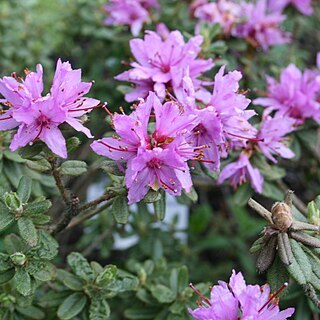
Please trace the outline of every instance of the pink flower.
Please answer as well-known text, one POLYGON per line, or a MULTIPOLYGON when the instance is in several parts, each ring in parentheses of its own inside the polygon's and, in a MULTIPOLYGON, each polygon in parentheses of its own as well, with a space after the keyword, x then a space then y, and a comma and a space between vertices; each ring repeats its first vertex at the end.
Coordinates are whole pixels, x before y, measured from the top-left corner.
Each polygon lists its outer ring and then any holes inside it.
POLYGON ((225 166, 221 172, 218 179, 218 184, 222 184, 225 180, 229 179, 232 186, 236 187, 240 185, 249 180, 251 185, 256 192, 261 193, 263 184, 263 177, 260 172, 257 168, 253 168, 249 160, 249 156, 243 151, 236 162, 233 162, 225 166))
POLYGON ((255 104, 261 105, 266 107, 266 113, 269 113, 275 110, 279 116, 290 117, 296 119, 297 124, 302 124, 307 118, 311 118, 320 124, 320 104, 319 100, 320 90, 320 73, 309 69, 302 73, 295 65, 291 64, 281 72, 280 79, 279 81, 271 77, 267 77, 268 87, 267 97, 259 98, 254 101, 255 104))
POLYGON ((255 47, 260 47, 264 50, 267 50, 270 46, 283 44, 290 42, 290 34, 282 31, 280 28, 280 24, 285 20, 285 16, 280 14, 279 12, 268 12, 267 4, 267 0, 257 0, 257 4, 242 2, 241 5, 243 22, 238 24, 232 31, 232 35, 236 37, 245 38, 255 47))
POLYGON ((282 11, 287 5, 291 4, 297 8, 302 14, 306 15, 310 15, 313 13, 312 4, 312 0, 269 0, 269 8, 274 11, 282 11))
POLYGON ((211 290, 211 294, 210 299, 203 297, 199 291, 191 284, 190 285, 202 300, 199 303, 200 307, 194 310, 189 309, 189 313, 196 319, 201 320, 284 320, 291 316, 294 312, 294 308, 290 308, 280 311, 276 299, 274 299, 288 284, 284 284, 277 292, 277 293, 270 296, 270 288, 268 284, 260 287, 259 285, 246 285, 245 281, 241 273, 236 274, 234 270, 228 284, 223 281, 219 281, 219 285, 215 285, 211 290), (240 313, 242 317, 238 317, 240 313))
POLYGON ((212 61, 196 58, 201 50, 202 37, 198 36, 191 38, 186 44, 179 30, 170 32, 166 39, 162 39, 157 33, 147 30, 144 39, 134 39, 130 41, 131 51, 136 61, 131 63, 131 69, 122 73, 115 78, 119 80, 135 83, 135 88, 130 94, 126 95, 126 101, 131 102, 137 97, 142 98, 147 97, 141 95, 146 92, 146 87, 155 92, 160 99, 164 98, 166 94, 166 89, 172 89, 177 97, 180 97, 182 93, 182 79, 188 66, 190 75, 197 89, 202 90, 201 81, 197 79, 202 73, 210 69, 213 65, 212 61))
POLYGON ((88 137, 92 137, 90 131, 81 124, 80 117, 94 108, 99 107, 98 100, 82 97, 90 90, 92 83, 81 82, 81 70, 73 70, 68 62, 62 63, 60 58, 57 63, 56 71, 50 93, 43 97, 42 65, 37 65, 37 72, 26 71, 26 76, 25 81, 16 77, 5 77, 0 80, 0 93, 5 97, 0 102, 9 108, 5 110, 0 117, 0 130, 7 130, 20 126, 11 143, 10 148, 13 151, 39 139, 46 143, 53 152, 62 157, 66 158, 67 154, 65 140, 61 132, 58 127, 62 123, 66 122, 77 130, 85 133, 88 137))
POLYGON ((267 116, 262 119, 262 124, 260 129, 257 135, 258 140, 257 144, 264 155, 269 159, 275 163, 277 162, 273 155, 278 155, 284 158, 290 158, 294 157, 294 153, 284 144, 286 138, 283 137, 294 130, 295 120, 291 118, 287 117, 277 116, 273 118, 269 116, 267 116))
POLYGON ((104 9, 108 15, 104 22, 107 25, 126 25, 130 26, 132 34, 135 36, 137 36, 141 30, 144 23, 148 22, 150 19, 149 9, 154 8, 158 8, 159 6, 157 0, 110 0, 109 4, 105 5, 104 9))
POLYGON ((222 0, 218 0, 220 1, 207 3, 205 1, 202 5, 201 3, 197 5, 194 12, 194 16, 200 20, 200 22, 205 21, 214 24, 219 24, 226 35, 230 34, 232 29, 236 23, 240 22, 240 14, 241 12, 239 4, 232 2, 234 1, 222 0))
POLYGON ((198 152, 193 146, 188 143, 186 139, 189 133, 197 123, 196 116, 185 113, 181 110, 179 105, 173 102, 167 102, 162 105, 160 101, 154 93, 150 92, 146 101, 139 104, 134 112, 129 115, 114 115, 113 120, 114 128, 119 137, 105 138, 96 141, 91 144, 92 149, 98 154, 105 156, 117 161, 127 161, 127 167, 125 175, 126 185, 128 189, 128 196, 129 204, 140 201, 146 194, 150 188, 156 190, 161 188, 173 195, 180 195, 183 188, 188 192, 191 190, 192 183, 187 161, 191 159, 197 160, 198 152), (155 128, 152 134, 148 134, 148 125, 150 118, 155 119, 155 128), (154 110, 154 114, 150 113, 154 110))

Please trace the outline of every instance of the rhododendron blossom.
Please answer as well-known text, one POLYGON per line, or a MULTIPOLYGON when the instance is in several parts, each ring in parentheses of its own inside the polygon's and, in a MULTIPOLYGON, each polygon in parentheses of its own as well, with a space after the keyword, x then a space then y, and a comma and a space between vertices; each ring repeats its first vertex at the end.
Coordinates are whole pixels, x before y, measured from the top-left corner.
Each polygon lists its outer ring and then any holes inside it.
POLYGON ((284 320, 291 316, 294 312, 294 308, 290 308, 280 311, 276 297, 288 284, 284 284, 275 294, 270 294, 270 288, 268 284, 262 286, 256 285, 246 285, 245 281, 241 272, 237 273, 233 270, 232 275, 228 283, 221 281, 218 282, 219 284, 212 287, 211 292, 210 299, 206 298, 191 284, 190 285, 200 298, 199 306, 196 310, 189 309, 189 313, 196 319, 201 320, 280 320, 284 320))
POLYGON ((291 64, 281 72, 280 79, 279 81, 271 77, 267 77, 268 88, 266 97, 259 98, 254 101, 255 104, 265 106, 267 114, 274 111, 280 116, 291 117, 295 119, 297 124, 302 124, 307 118, 311 118, 320 123, 320 104, 319 100, 320 90, 320 73, 313 70, 308 70, 301 72, 295 65, 291 64))
POLYGON ((0 92, 4 98, 0 101, 6 108, 1 111, 0 122, 0 130, 5 130, 12 129, 19 126, 17 133, 15 134, 9 148, 13 151, 39 139, 45 142, 52 151, 63 158, 67 158, 66 142, 58 126, 65 122, 72 126, 76 130, 85 133, 88 137, 92 137, 90 131, 82 125, 80 117, 94 108, 99 106, 99 101, 95 99, 83 97, 90 90, 92 83, 81 82, 81 70, 72 70, 70 63, 65 61, 63 64, 59 58, 57 64, 54 78, 50 93, 42 97, 43 85, 42 75, 43 71, 41 65, 37 65, 37 72, 31 72, 26 69, 26 78, 24 80, 15 76, 0 78, 0 92))
POLYGON ((201 81, 197 79, 202 73, 210 69, 213 65, 212 61, 201 59, 197 57, 201 49, 201 45, 203 40, 202 36, 197 36, 190 38, 186 44, 180 31, 173 31, 168 34, 166 38, 162 38, 157 33, 147 30, 144 39, 134 39, 130 41, 130 45, 131 51, 136 61, 131 63, 131 69, 122 73, 115 78, 118 80, 132 82, 135 86, 134 90, 125 96, 127 102, 135 101, 141 98, 145 98, 147 89, 155 92, 160 99, 164 98, 166 94, 166 90, 173 91, 178 98, 182 95, 182 81, 186 68, 189 68, 189 72, 194 84, 198 90, 204 90, 201 85, 201 81))
POLYGON ((118 137, 103 138, 92 143, 91 147, 97 154, 102 155, 117 161, 127 161, 125 179, 128 190, 128 196, 129 204, 140 201, 146 194, 150 188, 156 190, 161 188, 173 195, 180 195, 182 190, 191 191, 192 184, 189 169, 187 164, 187 160, 202 160, 201 148, 196 148, 189 144, 186 140, 190 132, 197 124, 196 116, 189 114, 183 112, 178 104, 174 102, 167 102, 162 105, 160 101, 154 93, 150 92, 148 98, 137 106, 136 110, 129 115, 119 114, 115 114, 112 118, 113 125, 118 137), (148 123, 155 118, 155 130, 151 133, 148 132, 148 123))
POLYGON ((241 12, 240 5, 232 1, 224 0, 220 0, 216 2, 205 3, 207 2, 197 4, 197 5, 194 11, 194 16, 201 21, 206 21, 213 24, 219 24, 225 34, 230 34, 232 29, 236 23, 240 22, 240 14, 241 12))
POLYGON ((274 11, 282 11, 287 5, 291 4, 297 8, 302 14, 306 15, 310 15, 313 13, 312 4, 312 0, 269 0, 269 8, 274 11))
POLYGON ((243 2, 241 4, 241 18, 243 22, 238 24, 232 31, 232 35, 236 37, 244 38, 248 41, 255 47, 260 47, 264 50, 267 50, 270 46, 283 44, 290 42, 290 34, 281 30, 280 25, 285 19, 285 16, 278 12, 272 12, 268 10, 267 0, 257 0, 256 4, 243 2))
POLYGON ((152 8, 158 8, 159 6, 157 0, 111 0, 109 4, 105 5, 104 8, 108 16, 104 22, 107 25, 127 25, 131 27, 131 32, 134 36, 138 35, 142 28, 144 23, 148 22, 150 19, 150 15, 149 10, 152 8))

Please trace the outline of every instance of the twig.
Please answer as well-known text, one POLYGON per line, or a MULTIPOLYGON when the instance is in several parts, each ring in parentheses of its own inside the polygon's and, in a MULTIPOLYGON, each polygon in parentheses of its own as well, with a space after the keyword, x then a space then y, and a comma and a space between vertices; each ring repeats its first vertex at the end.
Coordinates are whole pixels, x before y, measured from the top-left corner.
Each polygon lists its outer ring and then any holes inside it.
POLYGON ((106 194, 105 194, 96 199, 81 206, 80 205, 79 211, 81 212, 89 209, 96 206, 102 202, 109 200, 115 196, 113 193, 108 193, 106 194))
POLYGON ((90 255, 95 248, 106 238, 111 234, 113 229, 113 225, 107 229, 101 234, 100 234, 98 238, 85 249, 82 251, 82 255, 86 256, 90 255))
POLYGON ((48 159, 51 165, 51 171, 53 176, 56 183, 56 185, 63 199, 64 203, 68 206, 70 205, 70 197, 69 193, 66 188, 65 188, 63 183, 59 172, 57 169, 57 158, 51 158, 53 159, 48 159))
POLYGON ((272 219, 272 215, 271 212, 270 212, 257 202, 251 198, 250 198, 248 202, 248 205, 254 210, 261 216, 265 219, 272 224, 274 223, 272 219))
POLYGON ((71 221, 67 227, 66 226, 66 230, 68 230, 80 224, 86 220, 94 216, 100 212, 111 206, 113 199, 110 199, 107 203, 101 206, 86 214, 82 215, 71 221))

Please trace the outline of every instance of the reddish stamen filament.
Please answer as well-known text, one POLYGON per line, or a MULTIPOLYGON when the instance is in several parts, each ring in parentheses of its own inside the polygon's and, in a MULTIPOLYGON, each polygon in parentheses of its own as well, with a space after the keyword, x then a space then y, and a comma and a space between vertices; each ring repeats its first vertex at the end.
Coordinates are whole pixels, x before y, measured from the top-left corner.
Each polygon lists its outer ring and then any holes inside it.
POLYGON ((203 296, 197 288, 191 283, 190 282, 189 286, 199 297, 201 301, 205 302, 205 304, 208 304, 206 305, 211 306, 211 303, 209 299, 203 296))
POLYGON ((264 140, 265 139, 251 137, 247 137, 235 134, 225 131, 224 131, 226 134, 236 137, 243 139, 244 139, 255 142, 259 142, 264 140))
POLYGON ((130 150, 126 147, 120 148, 122 147, 117 148, 110 145, 102 141, 100 141, 98 142, 104 145, 110 149, 118 151, 127 152, 134 152, 134 150, 130 150))
POLYGON ((7 116, 9 117, 0 118, 0 120, 7 120, 12 118, 12 116, 7 116))
POLYGON ((258 312, 260 313, 271 301, 285 289, 288 285, 288 283, 287 282, 283 284, 280 289, 279 288, 276 292, 272 294, 266 303, 260 308, 258 312))

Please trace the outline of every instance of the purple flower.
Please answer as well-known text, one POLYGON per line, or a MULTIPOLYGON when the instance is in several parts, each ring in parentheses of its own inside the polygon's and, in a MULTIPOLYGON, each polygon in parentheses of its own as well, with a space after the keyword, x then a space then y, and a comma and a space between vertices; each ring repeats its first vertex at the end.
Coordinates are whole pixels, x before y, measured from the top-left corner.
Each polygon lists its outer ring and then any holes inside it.
POLYGON ((9 108, 3 111, 0 117, 0 130, 5 130, 12 129, 19 126, 17 133, 14 136, 10 146, 12 151, 31 143, 38 139, 44 141, 53 152, 62 157, 67 158, 66 144, 64 138, 58 127, 62 123, 66 122, 77 130, 85 133, 88 137, 92 137, 90 131, 82 125, 80 117, 94 108, 99 107, 99 101, 94 99, 83 97, 90 89, 92 83, 81 82, 81 70, 73 70, 68 62, 64 63, 59 59, 57 63, 56 71, 50 93, 43 97, 42 94, 43 89, 42 70, 42 65, 37 65, 37 72, 26 71, 26 76, 25 81, 16 77, 5 77, 0 80, 0 92, 4 97, 0 103, 9 108))
POLYGON ((118 137, 106 138, 96 141, 91 144, 92 149, 98 154, 105 156, 117 161, 127 161, 127 167, 125 177, 126 185, 128 189, 128 196, 129 204, 140 201, 146 194, 150 188, 156 190, 161 188, 173 195, 180 195, 183 188, 188 192, 191 190, 192 184, 189 169, 187 163, 188 160, 197 160, 199 153, 196 148, 189 144, 186 139, 192 129, 198 124, 195 115, 185 113, 180 108, 179 104, 172 102, 167 102, 162 105, 160 101, 154 93, 150 92, 148 98, 137 106, 136 110, 129 115, 115 115, 113 118, 113 124, 118 137), (155 119, 155 128, 152 133, 148 134, 148 125, 150 119, 155 119), (154 110, 154 114, 150 113, 154 110))
POLYGON ((105 5, 104 9, 108 15, 104 22, 107 25, 126 25, 130 26, 132 34, 135 36, 137 36, 141 30, 144 23, 148 22, 150 19, 149 9, 154 8, 158 8, 159 6, 157 0, 110 0, 109 4, 105 5))
MULTIPOLYGON (((234 270, 228 284, 221 280, 211 290, 211 294, 210 299, 203 297, 199 291, 191 284, 190 285, 202 300, 199 303, 200 307, 194 310, 189 309, 189 313, 196 319, 201 320, 212 320, 214 319, 225 320, 284 320, 291 316, 294 312, 294 308, 289 308, 282 311, 279 309, 275 295, 270 295, 270 288, 268 284, 260 287, 259 285, 246 285, 243 275, 240 272, 236 274, 234 270), (238 317, 240 313, 242 317, 238 317)), ((278 293, 284 289, 288 284, 284 284, 277 292, 278 293)))
POLYGON ((302 124, 306 118, 311 118, 320 124, 320 104, 319 100, 320 88, 320 75, 318 71, 308 70, 301 72, 295 65, 291 64, 281 72, 280 79, 279 81, 271 77, 267 77, 268 87, 267 97, 259 98, 254 101, 255 104, 261 105, 266 107, 266 113, 269 113, 275 110, 279 116, 290 117, 296 119, 297 124, 302 124))
POLYGON ((137 98, 145 98, 146 87, 155 92, 160 99, 164 98, 166 94, 166 89, 173 90, 177 97, 181 97, 182 93, 182 79, 185 73, 186 68, 189 67, 189 72, 195 86, 199 90, 203 90, 201 86, 201 81, 197 79, 202 73, 210 69, 213 65, 212 61, 196 58, 201 50, 201 44, 203 40, 201 36, 192 37, 186 44, 181 33, 177 31, 170 32, 167 38, 163 39, 157 33, 147 30, 144 39, 134 39, 130 41, 131 51, 136 61, 131 63, 131 69, 122 73, 115 78, 119 80, 135 83, 135 88, 131 93, 126 95, 126 101, 130 102, 137 98))
POLYGON ((260 172, 257 168, 253 168, 249 160, 249 156, 243 151, 236 162, 233 162, 225 166, 221 172, 218 179, 218 184, 222 184, 225 180, 229 179, 232 186, 236 187, 240 185, 249 180, 251 185, 256 192, 261 193, 263 184, 263 177, 260 172))
POLYGON ((239 20, 241 10, 239 4, 226 0, 218 0, 220 1, 207 3, 206 2, 198 4, 197 5, 194 12, 194 16, 201 21, 206 21, 213 24, 219 24, 225 34, 229 35, 233 27, 239 20))
POLYGON ((310 15, 313 13, 312 4, 312 0, 269 0, 269 8, 274 11, 282 11, 287 5, 291 4, 297 8, 302 14, 306 15, 310 15))
POLYGON ((269 116, 267 116, 262 119, 262 124, 260 129, 257 135, 258 140, 257 144, 262 153, 270 160, 276 163, 277 161, 273 155, 278 155, 284 158, 290 158, 294 157, 294 153, 284 144, 286 138, 283 137, 294 130, 295 120, 289 117, 277 116, 273 118, 269 116))
POLYGON ((279 25, 285 20, 285 16, 278 12, 268 12, 267 0, 258 0, 256 4, 243 2, 241 4, 243 22, 238 24, 232 31, 232 35, 236 37, 244 38, 248 41, 255 47, 260 47, 264 50, 267 50, 270 46, 283 44, 290 42, 290 34, 281 30, 279 25))

